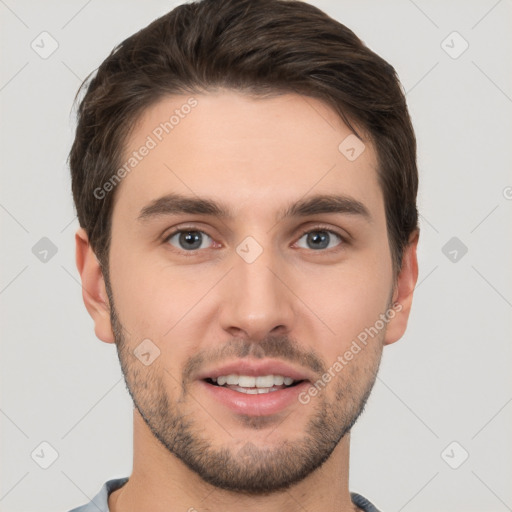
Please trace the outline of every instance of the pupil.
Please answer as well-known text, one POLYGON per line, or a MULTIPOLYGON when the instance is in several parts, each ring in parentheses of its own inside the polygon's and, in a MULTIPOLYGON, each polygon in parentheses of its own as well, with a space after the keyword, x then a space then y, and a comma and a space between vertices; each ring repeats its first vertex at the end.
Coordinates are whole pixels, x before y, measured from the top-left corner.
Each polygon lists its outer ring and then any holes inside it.
POLYGON ((180 238, 180 242, 185 242, 184 245, 185 245, 189 248, 194 249, 199 248, 201 245, 201 236, 199 232, 195 231, 188 231, 190 232, 185 232, 181 234, 180 238))
POLYGON ((329 234, 325 231, 317 231, 308 235, 308 242, 312 242, 312 248, 316 250, 317 249, 322 249, 328 247, 329 241, 329 234), (320 244, 317 243, 319 240, 320 244))

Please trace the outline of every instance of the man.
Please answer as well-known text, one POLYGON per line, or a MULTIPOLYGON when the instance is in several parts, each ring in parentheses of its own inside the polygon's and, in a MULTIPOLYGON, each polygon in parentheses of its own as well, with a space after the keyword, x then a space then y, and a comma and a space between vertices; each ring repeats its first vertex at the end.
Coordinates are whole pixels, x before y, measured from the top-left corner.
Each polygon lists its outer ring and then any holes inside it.
POLYGON ((83 285, 83 298, 99 339, 116 345, 126 385, 134 403, 134 457, 131 477, 109 480, 92 502, 74 511, 220 511, 376 511, 370 500, 348 490, 350 430, 361 413, 374 384, 384 345, 397 341, 405 332, 417 275, 417 178, 415 137, 400 84, 393 68, 369 49, 350 30, 308 3, 282 0, 207 0, 181 5, 121 43, 100 66, 79 106, 76 136, 70 155, 73 193, 81 228, 76 233, 76 258, 83 285))

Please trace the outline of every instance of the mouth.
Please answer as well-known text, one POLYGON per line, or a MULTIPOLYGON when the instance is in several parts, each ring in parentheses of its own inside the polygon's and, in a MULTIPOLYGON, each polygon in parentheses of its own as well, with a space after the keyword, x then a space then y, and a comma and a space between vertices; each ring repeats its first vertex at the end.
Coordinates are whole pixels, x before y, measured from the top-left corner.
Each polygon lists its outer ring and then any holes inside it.
POLYGON ((276 392, 285 389, 294 387, 306 381, 306 379, 294 379, 291 377, 280 375, 262 375, 256 376, 246 375, 230 374, 216 377, 209 377, 202 380, 208 384, 218 387, 222 387, 240 393, 258 395, 276 392))
POLYGON ((293 406, 300 406, 299 397, 301 392, 305 392, 315 379, 315 375, 306 369, 293 366, 284 360, 266 359, 238 359, 226 363, 220 366, 207 368, 194 376, 196 380, 200 385, 206 397, 211 400, 212 406, 217 405, 234 413, 252 416, 268 416, 284 412, 293 406))
POLYGON ((295 368, 283 361, 269 360, 263 361, 237 360, 217 368, 207 369, 196 377, 206 397, 211 400, 212 406, 215 404, 238 415, 255 416, 270 416, 283 413, 293 407, 300 407, 299 397, 301 393, 305 392, 314 380, 314 375, 303 369, 295 368))

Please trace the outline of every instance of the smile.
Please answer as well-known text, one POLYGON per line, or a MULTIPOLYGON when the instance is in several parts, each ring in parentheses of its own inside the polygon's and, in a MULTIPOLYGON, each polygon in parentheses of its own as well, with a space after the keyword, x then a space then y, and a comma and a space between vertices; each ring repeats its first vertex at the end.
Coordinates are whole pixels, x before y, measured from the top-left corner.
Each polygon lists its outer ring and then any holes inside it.
POLYGON ((282 375, 269 375, 255 376, 231 374, 221 376, 214 378, 207 378, 206 381, 214 385, 227 388, 237 392, 249 394, 263 394, 277 391, 299 384, 302 380, 295 380, 290 377, 286 377, 282 375))

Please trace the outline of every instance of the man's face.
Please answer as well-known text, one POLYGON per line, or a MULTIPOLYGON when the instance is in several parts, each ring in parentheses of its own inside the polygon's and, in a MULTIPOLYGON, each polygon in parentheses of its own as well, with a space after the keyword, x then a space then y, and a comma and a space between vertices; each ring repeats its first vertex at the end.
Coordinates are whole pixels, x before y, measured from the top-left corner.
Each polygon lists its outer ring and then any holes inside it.
POLYGON ((125 159, 148 142, 148 135, 156 143, 118 185, 112 217, 112 237, 109 262, 112 322, 125 379, 137 410, 153 434, 167 449, 208 482, 222 488, 257 494, 282 489, 304 478, 324 462, 357 419, 375 381, 386 330, 376 323, 391 306, 394 282, 382 193, 378 183, 375 151, 369 143, 354 161, 341 143, 351 133, 334 112, 318 100, 290 94, 264 100, 226 91, 194 96, 197 102, 168 133, 154 130, 190 99, 187 95, 164 99, 146 112, 130 138, 125 159), (170 193, 217 202, 233 216, 220 217, 214 214, 172 212, 173 202, 157 201, 170 193), (281 216, 294 204, 322 195, 345 197, 339 212, 322 212, 318 200, 300 215, 281 216), (276 375, 304 382, 282 389, 279 377, 273 382, 261 378, 262 393, 253 391, 254 383, 244 377, 229 388, 208 380, 232 374, 250 377, 276 375), (369 327, 373 335, 356 351, 352 342, 369 327), (311 393, 311 386, 330 370, 331 379, 311 393), (343 356, 352 349, 353 359, 343 356))

